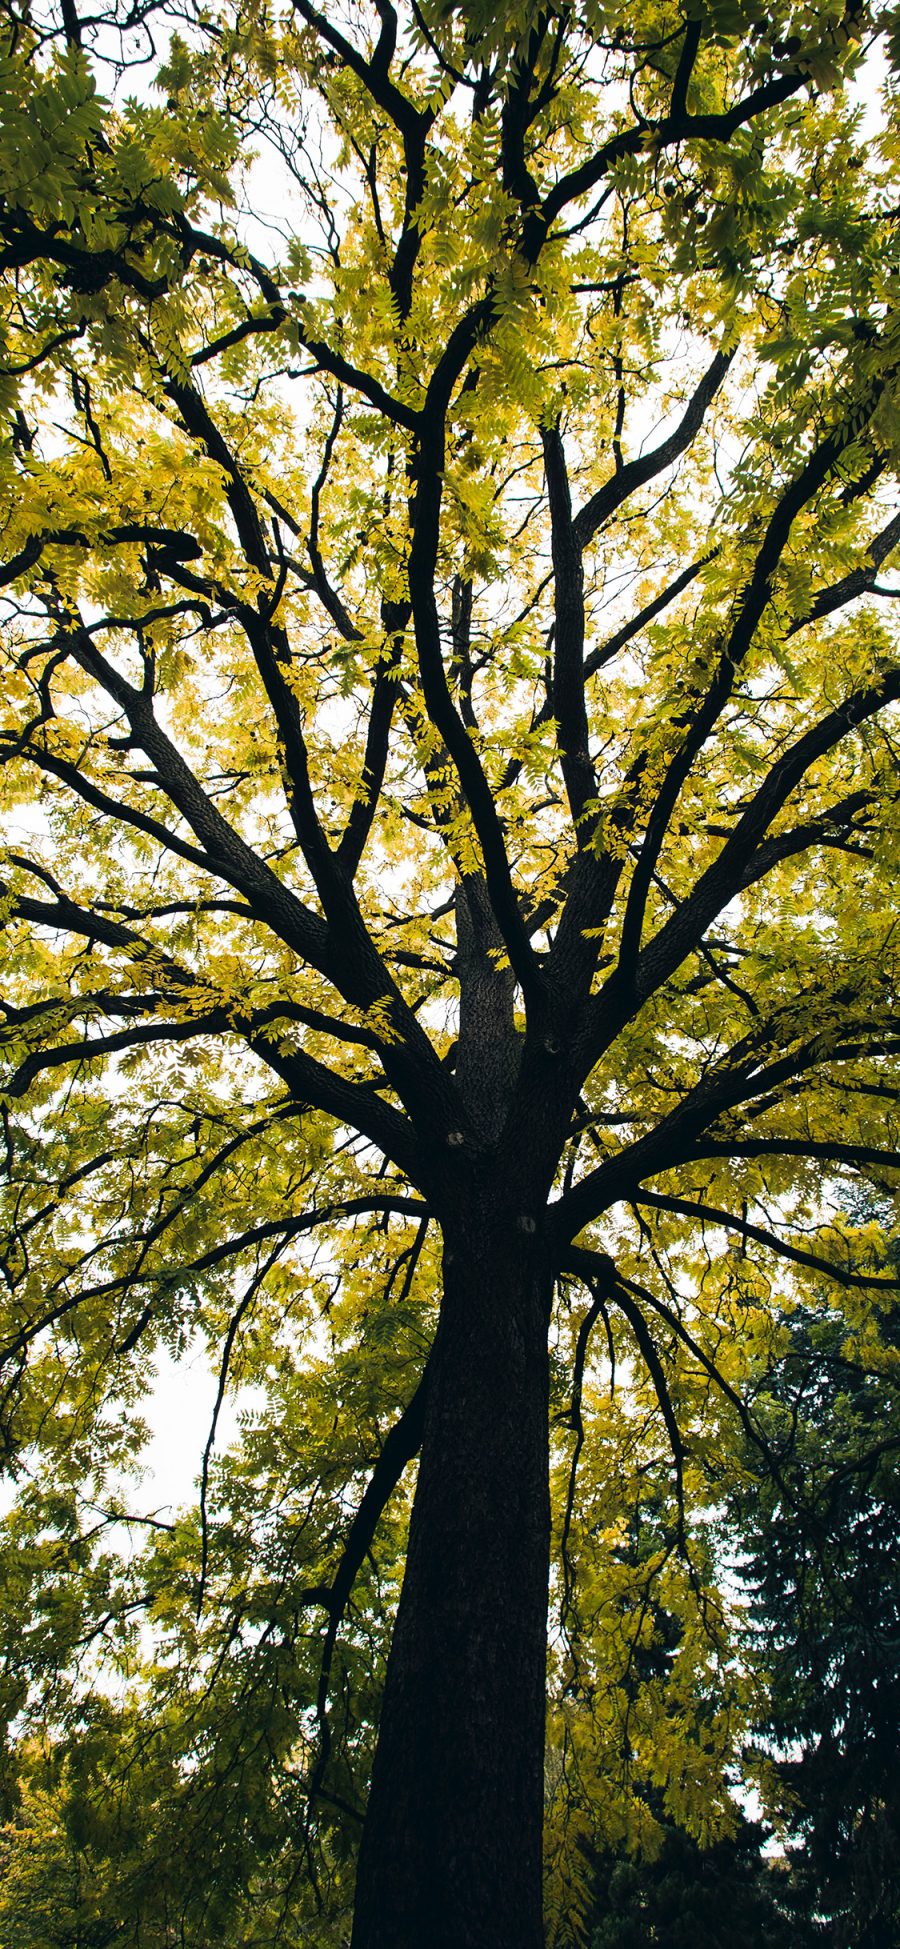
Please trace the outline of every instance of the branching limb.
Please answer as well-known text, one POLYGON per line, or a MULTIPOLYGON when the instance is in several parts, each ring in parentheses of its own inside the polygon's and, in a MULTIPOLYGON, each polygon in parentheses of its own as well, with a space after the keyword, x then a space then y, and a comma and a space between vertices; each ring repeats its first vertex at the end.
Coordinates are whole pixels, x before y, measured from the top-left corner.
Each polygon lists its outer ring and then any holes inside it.
POLYGON ((320 537, 321 498, 328 476, 335 448, 344 420, 344 390, 339 386, 336 393, 332 422, 325 440, 320 468, 311 488, 309 531, 306 540, 306 547, 312 569, 313 585, 323 606, 340 631, 346 641, 360 641, 362 633, 353 622, 339 593, 334 589, 327 572, 321 550, 320 537))
POLYGON ((809 79, 804 68, 798 66, 759 86, 725 112, 699 115, 671 113, 669 117, 652 125, 642 121, 619 132, 591 157, 562 177, 544 199, 540 211, 540 229, 535 225, 532 252, 541 247, 556 219, 568 205, 590 195, 622 159, 645 151, 650 137, 660 152, 669 147, 692 139, 727 143, 737 131, 799 92, 809 79))
POLYGON ((892 518, 869 545, 865 563, 828 587, 816 593, 806 614, 795 619, 787 632, 790 637, 811 623, 833 613, 859 597, 876 591, 878 571, 891 552, 900 545, 900 513, 892 518))
POLYGON ((591 1294, 591 1303, 580 1325, 576 1343, 571 1400, 568 1416, 570 1427, 575 1431, 575 1443, 570 1465, 560 1547, 563 1570, 563 1598, 561 1608, 561 1624, 565 1630, 573 1611, 575 1582, 569 1549, 578 1467, 585 1437, 584 1424, 581 1409, 585 1363, 592 1334, 598 1319, 603 1318, 614 1386, 615 1350, 606 1302, 614 1294, 615 1270, 613 1262, 600 1253, 593 1255, 594 1269, 589 1280, 583 1272, 581 1276, 591 1294))
POLYGON ((326 925, 282 882, 224 818, 155 716, 150 699, 133 685, 97 650, 87 631, 74 622, 60 625, 60 639, 78 664, 106 691, 128 720, 134 738, 154 764, 161 787, 192 828, 206 853, 210 868, 244 894, 256 914, 319 971, 331 976, 332 960, 326 925))
MULTIPOLYGON (((737 823, 729 840, 678 910, 650 942, 635 966, 634 978, 642 999, 668 977, 698 942, 715 917, 741 887, 751 883, 785 856, 783 839, 774 841, 758 872, 753 871, 759 848, 771 823, 812 766, 854 730, 900 697, 900 667, 888 670, 872 684, 847 696, 842 703, 809 729, 775 762, 737 823)), ((658 831, 649 850, 642 851, 643 871, 636 869, 628 904, 644 885, 648 861, 663 833, 658 831)), ((828 813, 815 822, 814 836, 821 844, 827 840, 828 813)), ((636 948, 638 909, 634 909, 631 945, 636 948)), ((623 956, 627 950, 626 929, 623 923, 623 956)))
POLYGON ((826 1276, 841 1285, 873 1291, 900 1291, 900 1278, 882 1274, 867 1274, 792 1245, 767 1229, 753 1224, 744 1218, 695 1200, 674 1197, 642 1189, 631 1196, 635 1205, 668 1212, 717 1226, 749 1239, 780 1257, 826 1276))
POLYGON ((378 42, 371 58, 367 59, 326 15, 312 6, 309 0, 293 0, 295 12, 337 57, 341 64, 357 77, 378 107, 384 112, 404 137, 430 127, 434 119, 433 111, 420 109, 391 81, 389 69, 396 41, 397 21, 393 8, 386 5, 381 8, 382 27, 378 42))
POLYGON ((571 1187, 552 1209, 561 1250, 586 1226, 619 1201, 634 1196, 645 1179, 690 1163, 701 1140, 723 1114, 758 1102, 770 1108, 780 1090, 790 1091, 812 1069, 898 1051, 900 1039, 890 1033, 894 1021, 889 1011, 853 1020, 846 1014, 840 1035, 798 1035, 798 1008, 790 1004, 764 1018, 760 1017, 719 1062, 710 1065, 695 1084, 655 1128, 626 1145, 571 1187))
POLYGON ((168 851, 218 878, 217 866, 205 851, 190 844, 162 821, 106 792, 89 778, 81 767, 65 759, 57 753, 32 744, 17 742, 15 747, 5 754, 0 744, 0 764, 8 757, 23 758, 71 788, 84 802, 111 819, 153 838, 168 851))
POLYGON ((413 534, 408 571, 412 611, 423 694, 429 718, 443 740, 458 776, 480 845, 491 902, 513 968, 527 1003, 542 1005, 543 996, 539 970, 512 878, 500 817, 476 748, 453 702, 444 665, 434 585, 439 534, 444 447, 442 386, 438 383, 426 412, 429 436, 421 442, 417 460, 413 534))
POLYGON ((828 1139, 820 1141, 807 1137, 774 1136, 755 1138, 740 1134, 732 1138, 720 1140, 710 1137, 700 1139, 685 1157, 686 1162, 700 1161, 720 1157, 726 1159, 777 1157, 786 1156, 819 1163, 900 1171, 900 1150, 862 1144, 858 1145, 828 1139))
MULTIPOLYGON (((683 1479, 685 1448, 662 1363, 640 1306, 630 1290, 630 1282, 623 1280, 613 1262, 607 1255, 583 1248, 571 1247, 565 1252, 562 1269, 575 1273, 592 1294, 592 1305, 582 1325, 585 1352, 590 1331, 609 1300, 613 1300, 623 1314, 630 1328, 650 1377, 662 1415, 673 1459, 678 1517, 678 1545, 683 1548, 686 1542, 684 1487, 683 1479)), ((575 1488, 575 1466, 583 1441, 583 1430, 580 1426, 580 1389, 584 1360, 583 1351, 578 1393, 578 1426, 576 1453, 570 1473, 564 1539, 564 1564, 575 1488)))
MULTIPOLYGON (((364 1085, 349 1080, 302 1050, 285 1050, 279 1041, 267 1034, 257 1013, 230 1002, 228 1007, 202 1012, 202 1022, 214 1021, 214 1029, 197 1028, 198 1015, 174 1026, 176 1035, 210 1032, 239 1034, 254 1054, 285 1082, 297 1101, 321 1109, 362 1131, 414 1181, 418 1183, 420 1164, 412 1127, 404 1116, 364 1085)), ((128 927, 104 914, 85 909, 61 894, 51 903, 16 896, 14 912, 36 924, 69 931, 100 942, 152 965, 155 978, 161 970, 171 981, 174 990, 189 1000, 200 984, 190 971, 180 968, 128 927)), ((102 1053, 97 1040, 75 1054, 102 1053)), ((273 1004, 275 1018, 281 1011, 273 1004)))
POLYGON ((652 622, 702 571, 714 559, 718 551, 714 548, 682 571, 666 588, 609 638, 586 656, 584 663, 584 678, 588 679, 608 663, 652 622))
POLYGON ((423 1436, 429 1384, 428 1362, 409 1404, 390 1429, 346 1537, 341 1560, 324 1601, 329 1616, 322 1651, 317 1702, 319 1749, 306 1786, 310 1807, 320 1791, 330 1754, 331 1734, 328 1716, 328 1690, 338 1631, 357 1576, 374 1538, 379 1520, 408 1463, 419 1450, 423 1436))
POLYGON ((74 1041, 32 1051, 4 1083, 4 1091, 11 1099, 24 1096, 38 1076, 45 1071, 102 1059, 112 1055, 157 1044, 187 1040, 204 1035, 223 1035, 230 1026, 224 1010, 212 1010, 203 1015, 181 1022, 152 1022, 139 1024, 104 1035, 87 1036, 74 1041))
MULTIPOLYGON (((674 1309, 645 1286, 616 1271, 616 1297, 617 1304, 622 1293, 630 1297, 641 1318, 645 1334, 648 1330, 640 1312, 641 1307, 657 1315, 687 1350, 733 1408, 748 1439, 763 1456, 774 1479, 792 1504, 796 1500, 782 1477, 775 1454, 743 1398, 722 1373, 717 1364, 700 1345, 674 1309)), ((595 1276, 598 1260, 602 1269, 607 1256, 589 1248, 571 1246, 565 1253, 563 1265, 587 1283, 595 1276)))
POLYGON ((720 389, 732 362, 733 353, 717 352, 695 390, 675 431, 649 452, 623 465, 590 499, 574 518, 573 526, 575 539, 581 549, 587 547, 598 531, 638 489, 667 469, 687 450, 700 430, 709 407, 720 389))
POLYGON ((242 1322, 283 1249, 284 1241, 279 1241, 250 1281, 229 1322, 223 1345, 215 1400, 208 1434, 202 1458, 199 1492, 201 1551, 196 1603, 196 1616, 199 1620, 202 1611, 207 1579, 209 1546, 208 1505, 209 1471, 219 1417, 226 1389, 232 1352, 242 1322))
POLYGON ((691 714, 677 751, 668 765, 651 810, 639 856, 634 869, 622 925, 619 964, 627 979, 632 977, 640 947, 648 894, 666 833, 686 779, 719 720, 732 693, 736 679, 771 597, 774 579, 796 519, 830 477, 851 435, 846 427, 829 435, 818 444, 771 514, 748 584, 738 603, 736 617, 718 659, 714 675, 704 695, 691 714))
MULTIPOLYGON (((184 1277, 202 1273, 276 1237, 280 1247, 320 1225, 343 1217, 393 1211, 420 1218, 428 1209, 420 1200, 387 1194, 373 1194, 305 1211, 292 1218, 268 1221, 223 1242, 179 1269, 184 1277)), ((81 1306, 118 1295, 127 1288, 143 1284, 153 1285, 158 1279, 158 1272, 137 1274, 132 1270, 117 1278, 70 1293, 60 1301, 34 1317, 0 1349, 0 1367, 22 1355, 42 1332, 55 1326, 81 1306)), ((132 1330, 114 1349, 118 1357, 131 1352, 151 1322, 153 1307, 152 1296, 132 1330)))
POLYGON ((336 850, 336 857, 340 867, 352 881, 358 868, 375 819, 386 770, 392 721, 399 691, 397 671, 401 653, 402 637, 409 620, 409 607, 397 605, 387 618, 390 631, 387 643, 378 663, 373 682, 362 770, 358 791, 336 850))

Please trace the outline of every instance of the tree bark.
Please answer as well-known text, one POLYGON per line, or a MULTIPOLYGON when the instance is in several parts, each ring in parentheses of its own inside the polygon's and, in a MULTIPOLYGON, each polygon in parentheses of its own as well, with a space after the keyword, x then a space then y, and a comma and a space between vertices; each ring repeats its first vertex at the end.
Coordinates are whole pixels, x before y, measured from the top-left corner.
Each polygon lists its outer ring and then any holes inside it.
POLYGON ((445 1227, 443 1303, 431 1364, 428 1404, 405 1575, 390 1657, 358 1873, 352 1949, 540 1949, 543 1943, 541 1858, 549 1527, 547 1337, 549 1281, 535 1224, 490 1177, 472 1190, 464 1213, 445 1227))

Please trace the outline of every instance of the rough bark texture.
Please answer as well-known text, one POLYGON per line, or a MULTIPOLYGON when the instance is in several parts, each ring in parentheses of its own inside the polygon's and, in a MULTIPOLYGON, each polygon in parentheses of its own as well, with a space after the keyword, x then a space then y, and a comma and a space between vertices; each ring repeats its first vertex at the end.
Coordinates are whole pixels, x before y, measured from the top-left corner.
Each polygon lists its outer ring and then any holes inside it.
POLYGON ((543 1942, 541 1871, 547 1591, 549 1556, 547 1341, 548 1285, 539 1238, 492 1171, 472 1187, 463 1215, 445 1228, 444 1299, 432 1360, 429 1398, 403 1590, 388 1669, 380 1730, 359 1865, 352 1949, 540 1949, 543 1942))

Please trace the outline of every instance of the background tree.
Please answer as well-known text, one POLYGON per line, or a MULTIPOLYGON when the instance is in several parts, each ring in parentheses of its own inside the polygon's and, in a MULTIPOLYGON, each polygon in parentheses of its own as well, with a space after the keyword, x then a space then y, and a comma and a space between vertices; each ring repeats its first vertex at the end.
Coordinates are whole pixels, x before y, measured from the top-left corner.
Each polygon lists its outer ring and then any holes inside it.
MULTIPOLYGON (((848 1321, 896 1287, 881 1226, 832 1219, 836 1173, 896 1184, 897 658, 886 575, 898 540, 894 82, 865 134, 848 90, 882 21, 867 5, 490 7, 110 7, 88 15, 66 0, 59 11, 5 5, 0 229, 7 437, 3 450, 6 862, 4 1440, 13 1467, 44 1470, 86 1561, 122 1589, 110 1618, 86 1615, 69 1709, 80 1713, 97 1647, 142 1605, 169 1649, 153 1684, 203 1760, 182 1772, 186 1804, 239 1807, 245 1847, 264 1846, 265 1811, 298 1773, 297 1872, 347 1898, 345 1830, 373 1760, 355 1896, 354 1947, 539 1942, 551 1458, 562 1474, 552 1656, 577 1657, 594 1562, 580 1514, 591 1332, 600 1324, 672 1449, 674 1569, 708 1620, 699 1483, 721 1454, 726 1411, 761 1436, 741 1395, 749 1349, 778 1345, 784 1269, 825 1280, 848 1321), (252 1380, 267 1407, 219 1478, 210 1427, 195 1518, 157 1529, 136 1570, 109 1448, 128 1454, 161 1348, 181 1356, 199 1335, 213 1348, 220 1391, 252 1380), (420 1454, 407 1545, 402 1472, 420 1454)), ((705 1754, 714 1803, 735 1717, 727 1713, 705 1754)))
POLYGON ((678 1826, 669 1827, 658 1853, 649 1859, 603 1855, 597 1865, 596 1898, 600 1916, 590 1938, 591 1949, 643 1949, 643 1945, 664 1945, 666 1949, 687 1949, 699 1940, 717 1949, 736 1943, 751 1949, 785 1949, 811 1940, 803 1914, 789 1917, 782 1905, 788 1875, 761 1855, 762 1832, 743 1817, 735 1834, 703 1850, 678 1826))
POLYGON ((771 1436, 788 1450, 778 1484, 764 1478, 754 1495, 738 1496, 734 1512, 760 1653, 768 1675, 768 1710, 760 1727, 767 1796, 794 1838, 788 1849, 792 1906, 802 1921, 815 1917, 814 1939, 843 1948, 885 1949, 896 1938, 900 1916, 900 1829, 894 1736, 900 1680, 898 1618, 897 1313, 868 1318, 852 1335, 824 1297, 817 1308, 799 1309, 790 1322, 785 1350, 756 1405, 768 1418, 771 1436))

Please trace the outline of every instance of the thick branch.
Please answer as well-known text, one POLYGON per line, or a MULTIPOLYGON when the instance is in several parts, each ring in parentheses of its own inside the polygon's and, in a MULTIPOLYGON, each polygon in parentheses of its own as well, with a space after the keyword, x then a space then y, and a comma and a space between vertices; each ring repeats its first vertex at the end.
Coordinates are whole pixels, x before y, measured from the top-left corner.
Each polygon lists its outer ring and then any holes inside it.
POLYGON ((224 1010, 211 1010, 204 1015, 182 1022, 150 1022, 111 1032, 32 1051, 4 1083, 4 1093, 12 1098, 24 1096, 38 1076, 46 1071, 100 1059, 126 1050, 147 1047, 158 1043, 188 1040, 199 1035, 223 1035, 230 1026, 224 1010))
MULTIPOLYGON (((294 1096, 366 1135, 416 1183, 422 1166, 411 1126, 405 1117, 365 1085, 351 1082, 299 1049, 285 1052, 276 1040, 266 1034, 260 1015, 230 1003, 227 1009, 213 1011, 220 1026, 216 1033, 232 1032, 240 1036, 257 1057, 286 1083, 294 1096)), ((181 991, 187 1000, 198 989, 198 978, 175 963, 119 921, 79 906, 60 893, 53 903, 16 896, 15 913, 35 924, 75 933, 118 950, 165 973, 176 992, 181 991)), ((191 1023, 185 1025, 184 1033, 193 1032, 191 1023)), ((278 1016, 277 1004, 270 1012, 278 1016)))
POLYGON ((500 819, 490 787, 474 745, 456 709, 446 678, 434 586, 439 532, 444 448, 442 387, 437 387, 429 414, 428 436, 421 441, 417 462, 413 536, 408 571, 416 643, 424 700, 431 723, 441 736, 457 772, 481 848, 491 902, 513 968, 527 1002, 542 1001, 539 971, 512 878, 500 819))
POLYGON ((389 607, 384 619, 391 633, 377 664, 373 682, 362 771, 358 791, 336 851, 336 857, 342 869, 352 881, 359 866, 365 846, 371 832, 386 771, 390 732, 399 691, 397 675, 402 649, 402 635, 409 622, 410 610, 408 604, 389 607))
POLYGON ((823 1065, 886 1054, 885 1027, 893 1023, 890 1014, 861 1023, 848 1020, 846 1008, 840 1038, 815 1033, 797 1041, 798 1021, 808 1026, 812 997, 800 1007, 790 1003, 764 1022, 757 1022, 720 1062, 709 1067, 697 1083, 654 1128, 629 1143, 572 1186, 552 1209, 556 1233, 563 1246, 618 1201, 633 1198, 646 1178, 691 1162, 703 1135, 725 1113, 767 1097, 782 1087, 793 1088, 801 1074, 823 1065))
MULTIPOLYGON (((217 866, 204 851, 193 846, 153 816, 110 795, 88 778, 80 767, 50 750, 38 748, 24 744, 10 752, 10 756, 22 757, 69 786, 84 802, 119 824, 127 825, 156 839, 162 847, 204 871, 219 877, 217 866)), ((5 761, 0 753, 0 762, 5 761)))
POLYGON ((727 1159, 759 1158, 787 1156, 827 1165, 843 1165, 861 1168, 870 1167, 900 1171, 900 1153, 897 1149, 808 1138, 792 1138, 785 1136, 753 1138, 740 1135, 730 1139, 701 1138, 685 1156, 685 1162, 701 1161, 719 1157, 727 1159))
MULTIPOLYGON (((207 1270, 277 1237, 287 1243, 318 1225, 342 1217, 378 1211, 401 1211, 420 1218, 427 1208, 419 1201, 396 1196, 374 1194, 310 1210, 290 1219, 275 1220, 249 1229, 179 1268, 184 1277, 207 1270)), ((159 1272, 130 1271, 96 1286, 70 1293, 60 1302, 36 1316, 9 1342, 0 1348, 0 1367, 26 1350, 40 1333, 57 1324, 82 1305, 118 1295, 127 1289, 154 1284, 160 1277, 159 1272)), ((132 1350, 149 1322, 152 1312, 152 1299, 126 1338, 116 1349, 117 1355, 124 1355, 132 1350)), ((171 1286, 172 1267, 166 1265, 164 1275, 167 1286, 171 1286)))
POLYGON ((553 703, 563 775, 578 842, 583 847, 591 836, 584 822, 587 804, 596 797, 597 785, 589 750, 588 722, 584 688, 584 653, 585 619, 582 547, 577 539, 572 517, 570 488, 559 422, 541 430, 550 513, 554 588, 555 662, 553 680, 553 703))
POLYGON ((81 667, 105 689, 126 716, 136 741, 153 761, 161 787, 192 828, 206 851, 210 868, 248 898, 256 915, 318 970, 332 978, 332 957, 325 923, 289 890, 222 816, 156 718, 149 698, 130 684, 94 646, 87 631, 77 626, 62 628, 61 637, 81 667))
POLYGON ((406 97, 391 79, 388 71, 396 33, 395 19, 393 39, 390 32, 390 16, 393 10, 385 8, 382 13, 382 31, 372 58, 368 60, 325 15, 317 10, 306 0, 293 0, 294 10, 315 32, 319 38, 362 83, 371 97, 403 135, 416 134, 423 125, 427 131, 434 119, 433 111, 420 109, 406 97))

